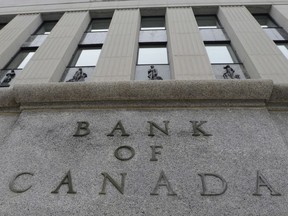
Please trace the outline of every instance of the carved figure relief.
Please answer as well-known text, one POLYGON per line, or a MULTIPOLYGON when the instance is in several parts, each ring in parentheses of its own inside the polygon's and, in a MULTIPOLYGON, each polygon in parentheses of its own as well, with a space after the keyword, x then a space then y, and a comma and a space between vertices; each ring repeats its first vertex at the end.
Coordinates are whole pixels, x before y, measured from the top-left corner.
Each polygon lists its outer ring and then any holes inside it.
POLYGON ((75 73, 73 76, 73 78, 65 82, 78 82, 85 81, 85 79, 87 76, 87 74, 82 71, 82 68, 79 68, 75 73))
POLYGON ((0 85, 0 87, 7 87, 11 86, 9 84, 11 81, 15 76, 16 75, 14 70, 9 71, 11 72, 6 73, 5 78, 0 85))
POLYGON ((160 76, 158 76, 158 72, 156 68, 155 69, 154 65, 151 65, 149 70, 148 71, 148 76, 149 80, 162 80, 164 79, 160 76))
POLYGON ((225 73, 223 74, 223 78, 226 79, 240 79, 240 75, 239 74, 235 74, 235 70, 229 65, 227 65, 224 67, 222 68, 225 69, 225 73))

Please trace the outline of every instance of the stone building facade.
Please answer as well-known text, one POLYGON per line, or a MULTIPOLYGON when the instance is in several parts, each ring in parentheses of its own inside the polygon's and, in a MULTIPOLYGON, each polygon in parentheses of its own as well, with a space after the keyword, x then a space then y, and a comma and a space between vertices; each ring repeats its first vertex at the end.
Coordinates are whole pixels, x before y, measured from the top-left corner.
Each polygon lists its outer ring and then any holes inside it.
POLYGON ((22 0, 18 1, 0 1, 0 110, 0 204, 0 215, 192 215, 243 215, 288 216, 288 174, 287 170, 288 160, 287 105, 288 95, 288 3, 283 0, 245 0, 233 1, 167 0, 85 1, 22 0))

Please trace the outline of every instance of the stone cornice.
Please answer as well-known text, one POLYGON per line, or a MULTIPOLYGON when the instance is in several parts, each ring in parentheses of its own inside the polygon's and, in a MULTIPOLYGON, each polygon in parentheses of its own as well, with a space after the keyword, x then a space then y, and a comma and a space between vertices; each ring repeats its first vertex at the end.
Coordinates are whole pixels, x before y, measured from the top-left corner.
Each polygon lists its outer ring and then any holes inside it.
POLYGON ((216 104, 224 106, 229 105, 226 101, 238 103, 241 106, 246 106, 245 103, 255 101, 264 103, 270 100, 270 96, 273 102, 281 100, 285 101, 288 96, 286 89, 288 87, 276 86, 273 89, 273 82, 270 80, 204 80, 202 81, 138 81, 116 82, 92 83, 93 82, 79 83, 60 83, 38 84, 30 84, 16 85, 12 88, 6 89, 0 89, 0 108, 15 107, 38 108, 42 109, 46 107, 48 108, 54 105, 65 108, 70 107, 73 103, 73 108, 82 107, 84 103, 88 106, 98 106, 100 103, 102 107, 114 107, 115 103, 121 104, 122 108, 126 104, 130 107, 134 105, 138 107, 145 106, 151 107, 156 106, 161 107, 169 104, 173 106, 190 106, 196 103, 206 102, 200 106, 206 107, 209 100, 209 106, 216 104))

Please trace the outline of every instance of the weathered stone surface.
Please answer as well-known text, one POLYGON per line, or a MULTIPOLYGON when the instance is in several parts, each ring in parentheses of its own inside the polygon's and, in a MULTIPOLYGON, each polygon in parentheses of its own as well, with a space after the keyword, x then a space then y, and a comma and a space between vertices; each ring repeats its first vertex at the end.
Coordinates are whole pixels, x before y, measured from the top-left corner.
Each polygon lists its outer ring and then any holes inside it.
POLYGON ((88 101, 111 100, 167 100, 204 99, 225 100, 230 99, 239 100, 243 99, 248 100, 266 100, 270 97, 273 87, 273 82, 270 80, 209 80, 183 81, 178 81, 172 80, 170 81, 143 81, 139 82, 131 81, 99 83, 67 83, 64 85, 61 83, 37 84, 25 85, 15 85, 14 88, 16 100, 19 103, 59 102, 76 101, 88 101))
POLYGON ((288 123, 287 125, 288 119, 288 113, 283 111, 273 112, 274 111, 270 112, 271 118, 274 120, 275 124, 277 127, 282 136, 284 141, 288 147, 288 123))
POLYGON ((13 125, 14 125, 18 117, 18 114, 16 113, 1 113, 0 116, 0 145, 3 145, 4 140, 5 142, 6 137, 10 137, 9 136, 13 129, 13 125))
POLYGON ((16 107, 18 106, 15 100, 15 98, 14 93, 12 88, 1 88, 0 93, 0 106, 1 108, 10 107, 16 107))
POLYGON ((287 103, 288 99, 288 85, 286 84, 277 84, 273 86, 273 89, 270 99, 271 102, 282 102, 287 103))
MULTIPOLYGON (((92 110, 77 110, 23 111, 9 136, 0 147, 0 201, 1 205, 0 214, 9 216, 20 215, 124 215, 225 215, 267 215, 272 216, 287 215, 288 209, 287 165, 288 165, 287 146, 268 112, 263 108, 251 109, 236 108, 206 109, 184 109, 92 110), (228 189, 222 196, 201 196, 202 188, 200 173, 211 173, 220 175, 227 181, 228 189), (120 173, 127 173, 123 195, 108 181, 106 188, 106 195, 100 195, 105 172, 120 184, 121 177, 120 173), (256 178, 258 169, 280 196, 271 196, 267 187, 259 187, 262 196, 253 196, 256 190, 256 178), (160 186, 158 195, 150 195, 155 187, 162 170, 177 196, 167 196, 167 187, 160 186), (130 161, 120 161, 114 155, 114 151, 121 146, 131 146, 135 151, 135 155, 130 161), (52 194, 70 169, 75 194, 67 194, 68 188, 66 184, 61 187, 58 194, 52 194), (86 121, 90 123, 90 134, 82 137, 74 137, 78 121, 86 121), (192 123, 189 121, 208 121, 199 127, 212 136, 193 136, 192 123), (154 128, 155 136, 148 136, 150 132, 148 121, 153 121, 164 129, 164 121, 168 121, 168 135, 154 128), (25 193, 15 193, 9 190, 9 183, 17 175, 26 171, 34 174, 20 176, 12 187, 17 190, 23 190, 33 186, 25 193), (107 136, 121 119, 125 132, 131 136, 121 136, 121 130, 116 130, 113 136, 107 136), (162 146, 160 155, 156 154, 157 161, 150 161, 152 154, 151 146, 162 146)), ((221 182, 216 179, 211 180, 207 176, 207 189, 214 192, 221 191, 221 182)))

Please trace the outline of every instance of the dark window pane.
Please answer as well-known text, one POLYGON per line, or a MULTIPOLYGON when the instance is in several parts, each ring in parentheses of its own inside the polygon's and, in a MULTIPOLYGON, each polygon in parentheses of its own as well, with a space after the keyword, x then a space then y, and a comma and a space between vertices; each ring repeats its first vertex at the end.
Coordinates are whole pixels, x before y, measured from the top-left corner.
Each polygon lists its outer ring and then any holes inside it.
POLYGON ((267 15, 254 15, 255 18, 261 26, 263 28, 274 28, 279 26, 267 15))
POLYGON ((110 18, 108 19, 93 19, 90 24, 87 31, 90 32, 91 32, 108 31, 111 20, 110 18))
POLYGON ((165 29, 165 17, 142 17, 141 22, 141 30, 161 30, 165 29))
POLYGON ((43 34, 47 35, 50 34, 50 33, 55 25, 56 25, 57 22, 55 21, 51 22, 53 21, 49 22, 44 22, 40 27, 35 34, 43 34))
POLYGON ((220 25, 218 21, 216 16, 196 16, 196 20, 199 28, 220 28, 220 25))
POLYGON ((7 24, 2 23, 0 23, 0 30, 7 24))

